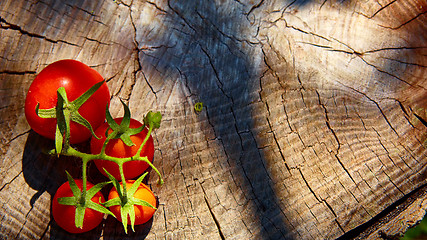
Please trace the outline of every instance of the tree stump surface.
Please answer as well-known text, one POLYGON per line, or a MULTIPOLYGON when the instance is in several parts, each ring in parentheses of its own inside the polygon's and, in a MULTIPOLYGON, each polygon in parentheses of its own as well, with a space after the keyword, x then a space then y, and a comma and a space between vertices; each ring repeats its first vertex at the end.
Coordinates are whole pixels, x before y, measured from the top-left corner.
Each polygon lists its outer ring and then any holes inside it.
MULTIPOLYGON (((64 0, 1 0, 0 5, 0 115, 1 156, 0 169, 1 239, 335 239, 385 239, 397 236, 424 216, 427 203, 426 187, 427 53, 427 2, 423 0, 345 0, 340 1, 314 0, 225 0, 208 1, 178 0, 116 1, 64 0), (46 156, 42 151, 52 146, 52 142, 41 137, 31 130, 25 119, 24 104, 26 92, 37 73, 49 64, 59 59, 77 59, 99 71, 106 79, 112 95, 111 110, 113 116, 122 116, 120 98, 128 103, 134 118, 142 120, 147 111, 160 111, 163 115, 162 126, 154 132, 155 150, 154 163, 164 176, 165 185, 156 186, 157 176, 151 172, 148 182, 158 199, 159 207, 152 221, 125 235, 121 223, 109 217, 96 230, 78 235, 68 234, 57 226, 50 215, 50 203, 57 188, 66 180, 65 169, 77 178, 81 173, 79 159, 46 156), (200 113, 193 110, 196 102, 202 102, 204 107, 200 113)), ((105 180, 93 165, 89 165, 90 182, 105 180)))

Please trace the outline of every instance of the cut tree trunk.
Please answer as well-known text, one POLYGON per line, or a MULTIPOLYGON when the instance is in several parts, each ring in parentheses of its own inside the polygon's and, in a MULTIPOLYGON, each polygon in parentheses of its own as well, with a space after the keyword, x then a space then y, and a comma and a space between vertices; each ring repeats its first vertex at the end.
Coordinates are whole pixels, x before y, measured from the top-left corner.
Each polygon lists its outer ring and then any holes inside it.
MULTIPOLYGON (((0 142, 1 157, 0 168, 1 239, 198 239, 391 239, 424 217, 426 205, 427 140, 427 2, 423 0, 331 0, 216 0, 122 1, 62 0, 1 0, 0 5, 0 142), (50 214, 51 199, 59 185, 66 181, 65 169, 77 178, 81 173, 79 159, 50 157, 42 153, 53 144, 33 132, 25 120, 24 103, 26 92, 35 76, 48 64, 61 59, 77 59, 89 65, 105 76, 112 95, 111 109, 113 116, 122 116, 120 98, 128 103, 134 118, 141 120, 149 110, 163 113, 162 125, 154 134, 156 149, 154 163, 164 176, 165 185, 156 186, 157 176, 151 172, 148 182, 158 198, 159 207, 152 221, 126 235, 120 223, 109 216, 96 230, 80 235, 68 234, 57 226, 50 214), (198 101, 205 107, 199 113, 193 109, 198 101)), ((90 164, 90 182, 106 180, 90 164)))

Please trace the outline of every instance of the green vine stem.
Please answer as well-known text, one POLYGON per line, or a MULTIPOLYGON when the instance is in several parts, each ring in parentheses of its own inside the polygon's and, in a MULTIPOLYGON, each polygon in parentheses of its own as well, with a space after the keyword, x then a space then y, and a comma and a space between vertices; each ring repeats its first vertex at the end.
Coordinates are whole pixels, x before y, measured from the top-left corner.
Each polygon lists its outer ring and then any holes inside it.
MULTIPOLYGON (((88 162, 92 160, 99 159, 110 161, 117 163, 119 166, 124 164, 125 162, 138 160, 136 161, 144 161, 158 174, 159 178, 158 184, 162 185, 164 182, 162 177, 160 173, 156 167, 149 161, 147 157, 142 157, 138 155, 132 156, 133 157, 121 158, 113 157, 105 154, 105 153, 94 154, 90 154, 82 152, 81 152, 70 146, 69 148, 65 149, 61 152, 62 155, 67 156, 77 157, 82 159, 83 161, 83 165, 88 162)), ((55 153, 52 150, 51 153, 55 153)))

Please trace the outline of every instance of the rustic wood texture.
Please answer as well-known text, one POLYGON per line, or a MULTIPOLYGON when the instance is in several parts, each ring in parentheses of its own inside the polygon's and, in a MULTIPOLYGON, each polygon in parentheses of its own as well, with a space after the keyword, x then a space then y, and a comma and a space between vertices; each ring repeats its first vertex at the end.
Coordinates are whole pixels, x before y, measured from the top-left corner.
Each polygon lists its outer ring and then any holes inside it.
MULTIPOLYGON (((427 4, 425 0, 294 0, 215 0, 92 1, 88 0, 1 0, 0 5, 0 141, 1 156, 0 169, 1 239, 152 239, 327 239, 365 237, 373 239, 399 234, 424 216, 426 204, 426 157, 427 77, 427 4), (165 186, 155 185, 157 178, 152 172, 148 182, 159 199, 159 208, 151 222, 126 236, 119 223, 109 217, 96 230, 80 235, 71 235, 58 228, 50 214, 50 202, 57 187, 65 181, 65 168, 78 178, 80 172, 78 159, 48 157, 41 152, 53 144, 31 131, 24 117, 24 96, 35 76, 48 64, 59 59, 78 59, 97 70, 107 79, 112 97, 111 110, 114 116, 122 114, 119 98, 127 101, 135 118, 141 119, 148 110, 160 111, 164 116, 161 128, 154 133, 156 149, 154 163, 165 177, 165 186), (203 102, 204 108, 199 114, 193 110, 196 102, 203 102)), ((104 180, 91 166, 91 181, 104 180)))

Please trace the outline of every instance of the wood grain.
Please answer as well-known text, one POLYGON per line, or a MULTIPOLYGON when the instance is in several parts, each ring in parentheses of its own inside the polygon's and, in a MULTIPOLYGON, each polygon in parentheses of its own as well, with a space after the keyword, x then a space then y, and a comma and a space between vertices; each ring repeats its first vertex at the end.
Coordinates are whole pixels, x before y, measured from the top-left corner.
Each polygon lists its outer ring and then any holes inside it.
MULTIPOLYGON (((376 239, 401 233, 425 215, 426 154, 427 86, 426 70, 427 60, 426 2, 422 0, 352 1, 303 0, 170 1, 89 1, 83 0, 61 1, 4 0, 0 2, 0 134, 1 138, 0 187, 1 219, 0 238, 11 239, 335 239, 367 238, 376 239), (35 76, 49 63, 67 58, 80 60, 100 72, 106 79, 112 95, 111 111, 115 117, 122 114, 120 99, 128 102, 134 118, 141 119, 148 110, 159 111, 163 114, 162 126, 154 134, 156 150, 154 163, 165 177, 165 186, 157 187, 155 174, 150 174, 149 184, 158 197, 159 207, 152 221, 126 236, 120 224, 109 217, 96 230, 80 235, 70 235, 59 228, 50 216, 50 202, 56 190, 66 179, 64 169, 77 178, 81 173, 78 159, 48 157, 41 152, 53 144, 30 130, 24 115, 25 94, 35 76), (199 114, 193 110, 196 102, 203 102, 204 108, 199 114)), ((90 164, 90 180, 94 182, 105 180, 90 164)))

